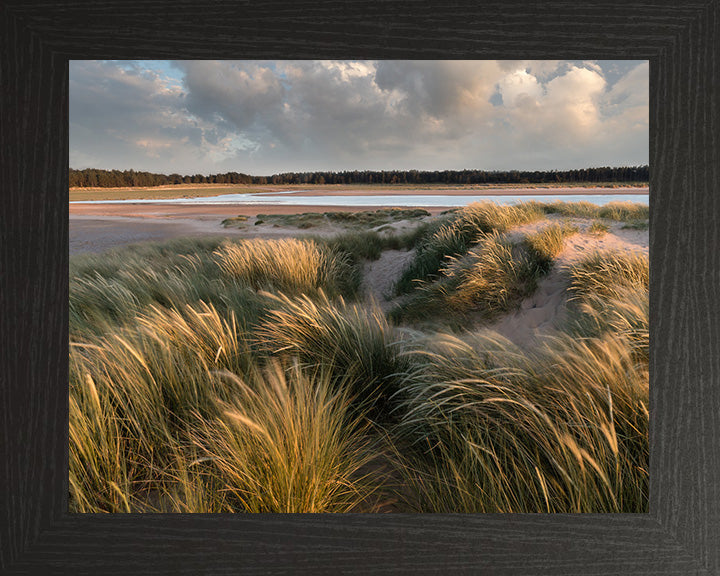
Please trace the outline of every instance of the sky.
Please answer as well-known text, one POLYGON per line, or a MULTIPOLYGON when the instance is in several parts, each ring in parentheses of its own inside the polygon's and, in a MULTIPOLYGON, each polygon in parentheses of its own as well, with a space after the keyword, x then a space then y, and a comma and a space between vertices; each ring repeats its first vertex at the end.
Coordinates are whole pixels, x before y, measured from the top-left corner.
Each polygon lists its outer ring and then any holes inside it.
POLYGON ((472 61, 408 61, 390 60, 368 61, 84 61, 70 61, 70 167, 148 171, 157 173, 210 174, 234 171, 258 176, 287 172, 362 170, 559 170, 603 166, 631 166, 649 164, 649 66, 647 61, 472 61))

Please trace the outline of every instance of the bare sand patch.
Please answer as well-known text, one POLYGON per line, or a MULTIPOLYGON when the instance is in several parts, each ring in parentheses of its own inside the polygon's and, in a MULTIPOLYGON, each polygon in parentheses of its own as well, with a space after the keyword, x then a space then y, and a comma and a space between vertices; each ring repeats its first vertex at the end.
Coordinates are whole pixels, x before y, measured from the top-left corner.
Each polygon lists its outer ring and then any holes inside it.
MULTIPOLYGON (((586 232, 593 220, 572 218, 571 221, 579 227, 580 233, 567 238, 562 252, 557 256, 552 270, 539 281, 537 291, 521 303, 520 308, 497 321, 483 328, 495 331, 521 346, 532 345, 541 335, 553 333, 556 328, 567 316, 569 278, 566 269, 594 251, 606 251, 637 252, 649 255, 649 231, 623 229, 624 222, 609 222, 610 232, 600 236, 586 232)), ((537 231, 556 218, 550 217, 543 221, 536 222, 513 229, 514 234, 523 234, 537 231)))
MULTIPOLYGON (((173 205, 148 203, 144 204, 74 204, 70 206, 70 254, 85 252, 98 252, 118 246, 147 241, 162 241, 180 237, 212 236, 258 238, 299 237, 311 235, 328 237, 348 230, 348 228, 330 223, 305 229, 289 226, 282 226, 271 222, 258 224, 258 214, 281 215, 301 214, 305 212, 354 212, 386 208, 381 206, 372 207, 268 205, 239 206, 235 205, 173 205), (226 227, 222 225, 223 220, 243 215, 248 217, 246 221, 226 227)), ((418 225, 419 220, 406 221, 402 220, 376 227, 380 229, 385 227, 400 232, 418 225)), ((425 210, 436 216, 448 207, 432 207, 425 210)))
POLYGON ((412 259, 415 253, 415 249, 407 251, 395 250, 385 250, 379 259, 365 264, 364 269, 362 289, 367 301, 375 301, 386 314, 394 304, 389 299, 392 294, 393 287, 405 267, 412 259))

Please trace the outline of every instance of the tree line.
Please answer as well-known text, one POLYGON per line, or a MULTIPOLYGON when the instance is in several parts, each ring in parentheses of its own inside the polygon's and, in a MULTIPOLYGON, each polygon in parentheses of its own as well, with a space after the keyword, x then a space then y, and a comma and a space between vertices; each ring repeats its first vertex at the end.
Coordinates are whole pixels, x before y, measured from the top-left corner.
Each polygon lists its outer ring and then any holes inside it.
POLYGON ((627 167, 598 167, 561 171, 523 171, 445 170, 441 171, 397 170, 387 171, 291 172, 265 176, 253 176, 236 172, 206 175, 157 174, 148 172, 90 169, 78 170, 70 169, 69 179, 70 187, 145 187, 176 184, 251 184, 256 185, 273 184, 277 185, 302 184, 453 184, 526 184, 592 182, 649 182, 649 165, 627 167))

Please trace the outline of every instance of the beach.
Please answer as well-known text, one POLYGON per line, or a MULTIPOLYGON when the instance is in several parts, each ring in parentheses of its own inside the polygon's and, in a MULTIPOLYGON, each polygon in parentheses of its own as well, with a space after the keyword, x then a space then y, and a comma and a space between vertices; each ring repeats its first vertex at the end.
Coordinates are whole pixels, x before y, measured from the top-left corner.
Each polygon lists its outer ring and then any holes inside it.
MULTIPOLYGON (((346 206, 334 204, 319 205, 309 204, 182 204, 166 202, 139 203, 71 203, 69 209, 70 231, 70 254, 101 251, 117 246, 146 241, 160 241, 184 236, 193 237, 213 235, 233 236, 274 237, 284 233, 273 226, 253 226, 258 214, 299 214, 309 212, 354 212, 362 210, 376 210, 384 206, 346 206), (241 230, 222 227, 222 220, 240 215, 248 216, 250 225, 241 230)), ((417 204, 435 216, 452 206, 424 206, 423 196, 443 194, 449 197, 478 195, 479 191, 490 196, 584 195, 589 196, 608 193, 625 195, 646 194, 649 189, 634 187, 612 189, 584 187, 523 188, 499 187, 438 187, 413 189, 405 187, 391 190, 393 195, 417 196, 417 204)), ((281 192, 289 196, 304 196, 309 198, 365 195, 371 197, 386 195, 390 190, 386 187, 332 186, 299 188, 274 186, 268 188, 268 194, 281 192)), ((218 193, 228 193, 230 187, 206 186, 201 190, 214 190, 218 193)), ((165 187, 178 193, 191 189, 180 187, 165 187)), ((235 186, 232 190, 241 192, 242 188, 235 186)), ((115 189, 121 198, 123 189, 115 189)), ((152 194, 153 189, 147 189, 147 197, 152 194)))

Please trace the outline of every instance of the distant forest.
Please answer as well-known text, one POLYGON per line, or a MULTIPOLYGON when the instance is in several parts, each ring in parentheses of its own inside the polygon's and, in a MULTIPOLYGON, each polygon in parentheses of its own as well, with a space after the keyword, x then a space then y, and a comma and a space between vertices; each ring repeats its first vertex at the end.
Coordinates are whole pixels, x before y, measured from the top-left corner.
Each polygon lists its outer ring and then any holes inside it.
POLYGON ((144 187, 177 184, 252 184, 256 185, 273 184, 277 185, 296 184, 457 184, 512 184, 590 182, 649 182, 649 166, 631 167, 603 167, 561 171, 499 171, 465 170, 423 171, 414 170, 402 171, 397 170, 389 171, 295 172, 278 174, 271 176, 252 176, 236 172, 208 175, 157 174, 131 170, 127 171, 91 169, 78 170, 70 169, 69 181, 70 187, 144 187))

